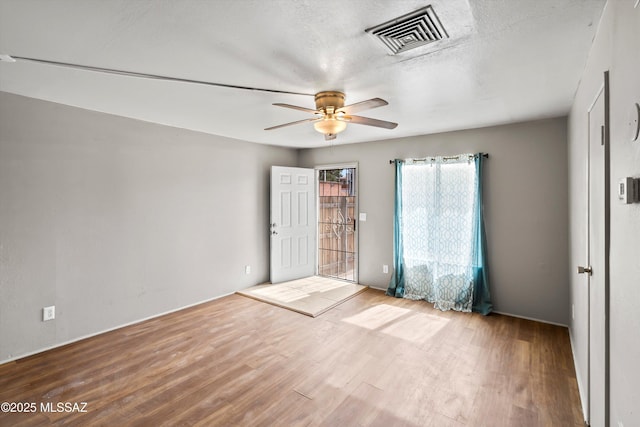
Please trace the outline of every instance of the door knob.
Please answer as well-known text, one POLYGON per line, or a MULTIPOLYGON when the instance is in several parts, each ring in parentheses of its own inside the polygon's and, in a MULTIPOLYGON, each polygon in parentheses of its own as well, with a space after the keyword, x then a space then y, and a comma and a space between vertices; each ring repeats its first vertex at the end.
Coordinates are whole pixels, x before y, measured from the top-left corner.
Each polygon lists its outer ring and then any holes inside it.
POLYGON ((592 269, 589 265, 589 267, 578 266, 577 269, 578 274, 587 274, 591 275, 592 273, 592 269))

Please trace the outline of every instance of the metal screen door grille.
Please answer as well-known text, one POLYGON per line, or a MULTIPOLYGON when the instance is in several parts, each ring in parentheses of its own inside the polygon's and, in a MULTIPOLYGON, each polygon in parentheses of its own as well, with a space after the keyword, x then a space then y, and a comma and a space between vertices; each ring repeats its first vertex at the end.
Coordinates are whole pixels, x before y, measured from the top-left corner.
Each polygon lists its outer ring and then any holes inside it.
POLYGON ((319 170, 319 190, 318 241, 318 275, 352 281, 357 281, 356 269, 357 269, 355 221, 356 196, 355 191, 355 168, 346 168, 342 169, 319 170))

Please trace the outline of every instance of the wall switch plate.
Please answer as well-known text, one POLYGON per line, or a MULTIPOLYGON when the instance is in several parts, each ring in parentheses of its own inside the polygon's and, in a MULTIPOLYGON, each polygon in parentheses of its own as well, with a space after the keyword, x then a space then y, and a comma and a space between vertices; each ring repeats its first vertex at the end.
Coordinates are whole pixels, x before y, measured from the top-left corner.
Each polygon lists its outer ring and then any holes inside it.
POLYGON ((368 214, 360 212, 362 213, 359 213, 359 221, 364 222, 366 222, 367 215, 368 214))
POLYGON ((383 265, 383 272, 384 274, 388 274, 389 270, 388 265, 383 265))
POLYGON ((47 321, 55 319, 55 306, 49 306, 43 308, 43 321, 47 321))
POLYGON ((251 272, 251 267, 250 265, 246 265, 245 268, 245 274, 249 275, 251 272))

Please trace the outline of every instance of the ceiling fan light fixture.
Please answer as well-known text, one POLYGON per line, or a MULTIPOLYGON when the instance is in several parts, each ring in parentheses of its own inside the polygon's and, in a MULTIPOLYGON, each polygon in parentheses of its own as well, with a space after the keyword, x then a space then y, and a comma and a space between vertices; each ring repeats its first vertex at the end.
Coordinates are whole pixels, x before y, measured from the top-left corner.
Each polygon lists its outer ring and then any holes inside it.
POLYGON ((326 134, 330 134, 334 135, 339 133, 345 130, 348 124, 344 121, 338 120, 332 117, 326 117, 322 120, 314 123, 314 128, 316 131, 326 135, 326 134))

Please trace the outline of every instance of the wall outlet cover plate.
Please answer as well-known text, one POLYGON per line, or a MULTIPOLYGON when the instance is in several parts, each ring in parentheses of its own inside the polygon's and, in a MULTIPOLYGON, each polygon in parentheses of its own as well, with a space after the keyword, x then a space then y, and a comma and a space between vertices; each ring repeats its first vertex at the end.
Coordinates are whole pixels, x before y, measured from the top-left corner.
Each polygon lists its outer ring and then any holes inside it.
POLYGON ((55 319, 55 306, 49 306, 43 308, 43 321, 47 321, 55 319))

